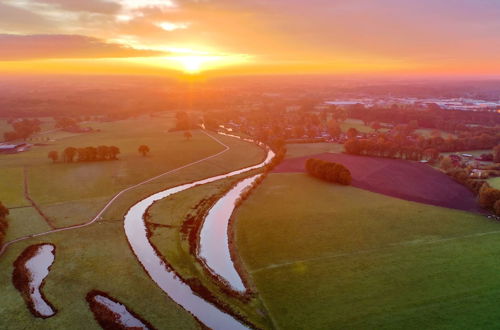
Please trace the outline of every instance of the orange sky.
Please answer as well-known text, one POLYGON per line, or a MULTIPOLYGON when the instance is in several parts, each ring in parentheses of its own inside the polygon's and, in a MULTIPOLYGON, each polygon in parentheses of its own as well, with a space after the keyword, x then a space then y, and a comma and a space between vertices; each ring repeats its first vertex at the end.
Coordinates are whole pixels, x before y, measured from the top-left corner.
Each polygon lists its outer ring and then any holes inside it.
POLYGON ((399 0, 268 0, 1 0, 0 5, 0 72, 17 73, 106 73, 175 75, 181 73, 213 75, 277 73, 372 74, 407 74, 500 75, 500 2, 492 0, 403 1, 399 0))

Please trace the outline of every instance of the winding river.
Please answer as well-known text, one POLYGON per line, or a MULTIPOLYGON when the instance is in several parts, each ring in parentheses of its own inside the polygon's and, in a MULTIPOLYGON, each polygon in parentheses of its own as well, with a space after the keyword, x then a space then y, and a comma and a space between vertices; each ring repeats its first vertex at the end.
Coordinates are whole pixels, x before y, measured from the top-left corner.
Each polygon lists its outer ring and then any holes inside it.
POLYGON ((223 278, 230 285, 232 289, 241 292, 245 292, 246 288, 232 261, 230 252, 228 232, 229 220, 235 208, 236 203, 243 191, 252 185, 263 174, 259 174, 242 180, 213 205, 209 211, 204 221, 200 234, 200 249, 198 254, 213 273, 223 278))
MULTIPOLYGON (((149 207, 157 201, 199 185, 203 185, 263 167, 272 161, 275 155, 273 151, 266 147, 267 153, 266 159, 259 164, 225 174, 170 188, 143 199, 131 207, 125 216, 124 221, 125 232, 131 247, 139 261, 156 284, 177 303, 192 314, 205 325, 214 329, 244 329, 247 328, 232 316, 224 312, 195 294, 188 285, 178 278, 174 272, 164 263, 147 237, 147 230, 144 220, 144 215, 149 207)), ((213 266, 213 271, 225 278, 228 265, 232 267, 241 283, 241 279, 234 268, 229 254, 225 254, 223 268, 213 266)), ((206 231, 201 240, 205 242, 213 242, 217 240, 222 240, 218 232, 206 231)), ((252 180, 245 179, 241 181, 248 185, 252 185, 252 180)), ((234 208, 233 198, 227 198, 227 203, 232 203, 232 208, 234 208)), ((205 243, 206 250, 216 245, 205 243)), ((226 230, 223 234, 227 243, 228 234, 226 230)), ((228 136, 239 138, 237 135, 221 134, 228 136)), ((255 142, 248 139, 242 139, 248 142, 255 142)), ((224 220, 229 222, 229 217, 224 220)), ((258 145, 262 147, 263 143, 258 145)))

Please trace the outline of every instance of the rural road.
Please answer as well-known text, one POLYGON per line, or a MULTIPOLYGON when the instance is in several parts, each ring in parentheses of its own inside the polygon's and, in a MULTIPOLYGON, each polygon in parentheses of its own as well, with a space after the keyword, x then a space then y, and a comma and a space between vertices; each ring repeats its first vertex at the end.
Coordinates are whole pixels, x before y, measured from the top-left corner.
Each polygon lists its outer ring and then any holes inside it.
POLYGON ((127 188, 117 193, 100 211, 93 219, 88 222, 82 224, 59 228, 44 232, 21 237, 3 244, 0 250, 0 258, 8 247, 18 242, 26 240, 31 238, 40 237, 59 232, 82 228, 89 226, 98 221, 111 205, 120 197, 127 192, 140 186, 151 182, 162 177, 179 171, 183 169, 214 158, 230 150, 230 147, 215 137, 203 130, 202 132, 224 147, 225 149, 215 154, 179 167, 156 176, 134 185, 127 188))

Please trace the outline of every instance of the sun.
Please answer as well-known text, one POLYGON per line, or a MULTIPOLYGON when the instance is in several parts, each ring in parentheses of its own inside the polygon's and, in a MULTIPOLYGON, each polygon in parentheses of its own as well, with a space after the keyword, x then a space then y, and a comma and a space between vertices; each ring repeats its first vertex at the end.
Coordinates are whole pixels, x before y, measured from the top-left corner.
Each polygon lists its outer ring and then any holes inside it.
POLYGON ((179 62, 181 64, 183 72, 190 74, 197 74, 201 72, 204 68, 203 66, 208 62, 212 60, 211 59, 204 56, 188 55, 190 56, 180 56, 175 58, 175 60, 179 62))

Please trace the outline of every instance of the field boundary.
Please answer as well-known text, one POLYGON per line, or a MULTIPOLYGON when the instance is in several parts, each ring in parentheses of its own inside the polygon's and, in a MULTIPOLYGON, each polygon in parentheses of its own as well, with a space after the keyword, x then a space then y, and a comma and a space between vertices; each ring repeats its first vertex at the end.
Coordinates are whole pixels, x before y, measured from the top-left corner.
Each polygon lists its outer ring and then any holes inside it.
POLYGON ((55 233, 60 232, 87 227, 100 220, 109 207, 120 197, 127 192, 145 184, 149 183, 164 176, 177 172, 183 169, 200 163, 216 157, 230 150, 231 148, 216 137, 202 130, 202 132, 224 147, 224 150, 212 155, 187 164, 177 168, 168 171, 129 187, 122 190, 115 194, 111 199, 98 213, 95 217, 86 223, 59 228, 44 232, 21 237, 3 244, 0 250, 0 257, 4 254, 8 247, 18 242, 33 238, 40 237, 55 233))
POLYGON ((26 167, 23 168, 24 180, 24 195, 26 199, 30 202, 31 206, 35 209, 48 225, 51 229, 56 229, 56 227, 52 222, 48 216, 44 214, 40 207, 31 197, 29 193, 28 178, 28 172, 26 167))

